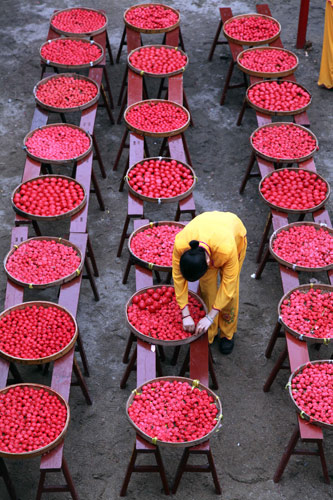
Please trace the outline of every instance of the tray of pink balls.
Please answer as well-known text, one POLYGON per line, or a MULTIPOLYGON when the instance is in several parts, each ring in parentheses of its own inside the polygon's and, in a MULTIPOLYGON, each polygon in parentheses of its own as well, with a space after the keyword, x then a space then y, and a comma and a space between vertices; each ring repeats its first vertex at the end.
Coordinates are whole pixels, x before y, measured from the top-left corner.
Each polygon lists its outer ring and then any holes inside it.
POLYGON ((24 147, 28 155, 35 160, 42 163, 65 164, 84 159, 92 151, 92 139, 89 133, 80 127, 70 124, 56 123, 43 126, 33 130, 26 135, 23 141, 24 147))
POLYGON ((87 198, 85 189, 82 185, 72 178, 60 175, 46 175, 30 179, 16 187, 11 196, 11 200, 14 211, 21 216, 33 220, 43 220, 48 221, 57 220, 70 217, 81 211, 86 204, 87 198))
POLYGON ((265 80, 253 84, 248 87, 246 94, 246 100, 249 105, 257 111, 264 114, 280 116, 296 115, 302 113, 311 105, 312 97, 309 91, 303 85, 286 80, 265 80))
POLYGON ((176 202, 188 197, 194 189, 197 181, 194 171, 190 166, 183 162, 167 157, 151 157, 143 160, 130 167, 125 178, 127 184, 130 192, 135 196, 145 201, 157 203, 157 204, 176 202))
POLYGON ((96 82, 88 77, 73 73, 59 73, 61 74, 52 75, 43 79, 37 83, 33 90, 36 101, 38 105, 47 110, 62 113, 83 110, 92 106, 98 101, 100 94, 100 89, 96 82))
POLYGON ((140 135, 152 137, 170 137, 180 134, 186 130, 190 123, 190 115, 187 109, 183 106, 172 101, 160 99, 151 99, 137 102, 131 105, 125 110, 124 117, 126 125, 130 130, 140 135))
POLYGON ((5 359, 11 362, 30 365, 49 363, 62 357, 71 350, 74 345, 78 335, 78 327, 75 319, 69 311, 63 307, 52 302, 40 301, 32 301, 19 304, 7 309, 0 314, 0 356, 5 359))
POLYGON ((69 405, 59 393, 44 385, 32 383, 23 383, 12 385, 0 390, 0 418, 2 431, 0 437, 0 457, 6 458, 27 459, 45 454, 62 442, 67 431, 70 419, 70 412, 69 405))
POLYGON ((69 241, 62 238, 42 236, 28 239, 16 245, 9 251, 4 260, 4 267, 7 274, 11 281, 21 286, 39 289, 47 288, 53 286, 59 286, 70 281, 80 275, 84 264, 84 258, 79 248, 74 244, 69 241))
POLYGON ((279 38, 281 30, 281 25, 277 20, 269 16, 253 13, 245 14, 232 17, 223 23, 223 32, 225 36, 229 41, 239 45, 246 45, 255 46, 268 44, 279 38))
POLYGON ((131 70, 143 76, 143 75, 160 78, 170 77, 184 72, 188 65, 189 61, 187 55, 177 47, 173 47, 168 45, 146 45, 132 50, 128 56, 128 65, 131 70))
POLYGON ((276 122, 267 124, 257 128, 250 136, 250 141, 252 148, 257 155, 266 160, 279 163, 298 163, 303 162, 313 157, 316 152, 319 148, 317 139, 314 133, 305 127, 289 122, 276 122))
POLYGON ((328 182, 318 174, 311 171, 298 168, 282 168, 268 174, 262 179, 259 185, 259 193, 264 202, 273 209, 283 212, 292 213, 305 213, 317 211, 325 205, 330 195, 330 187, 328 182))
POLYGON ((175 238, 178 233, 185 227, 185 223, 170 221, 149 222, 150 223, 140 227, 131 234, 128 241, 128 246, 131 257, 134 261, 142 266, 151 270, 170 272, 172 269, 172 256, 175 238))
POLYGON ((273 257, 281 264, 296 271, 327 271, 333 268, 333 229, 329 228, 325 225, 312 222, 295 222, 277 229, 271 236, 269 245, 269 249, 273 257))
POLYGON ((135 389, 130 396, 126 405, 126 414, 131 424, 139 435, 152 444, 173 447, 189 447, 197 445, 210 439, 221 427, 222 413, 222 406, 219 396, 197 380, 183 377, 173 377, 161 377, 150 380, 135 389))
POLYGON ((283 48, 273 47, 257 47, 242 51, 237 57, 237 63, 239 68, 244 72, 252 76, 265 78, 274 77, 278 78, 288 76, 295 72, 299 63, 297 56, 292 52, 283 48))
POLYGON ((179 11, 163 4, 147 3, 145 4, 140 4, 132 6, 125 11, 124 16, 124 22, 126 26, 137 32, 150 34, 165 33, 176 29, 180 23, 180 16, 179 11))
POLYGON ((291 375, 287 385, 291 399, 295 406, 301 418, 312 424, 329 429, 333 429, 333 360, 315 360, 299 366, 291 375))
POLYGON ((297 287, 291 290, 282 297, 278 306, 279 321, 285 330, 298 339, 310 343, 324 343, 326 346, 333 338, 333 286, 318 284, 305 284, 297 287))
POLYGON ((106 30, 108 22, 107 16, 99 10, 82 7, 78 7, 76 8, 69 8, 58 11, 51 16, 50 22, 52 30, 62 35, 87 36, 94 36, 103 32, 106 30))
POLYGON ((42 45, 40 49, 40 56, 42 61, 49 66, 65 69, 80 69, 92 67, 97 65, 102 61, 104 54, 102 46, 92 40, 76 37, 71 37, 69 38, 60 38, 49 40, 42 45))
MULTIPOLYGON (((205 332, 197 333, 186 332, 183 328, 182 316, 181 311, 176 300, 174 288, 172 285, 156 286, 141 289, 130 297, 125 307, 126 319, 127 325, 132 333, 142 340, 148 343, 167 346, 176 346, 191 343, 199 337, 205 332)), ((207 310, 206 306, 201 298, 193 292, 189 291, 188 304, 193 321, 197 324, 206 314, 207 310)))

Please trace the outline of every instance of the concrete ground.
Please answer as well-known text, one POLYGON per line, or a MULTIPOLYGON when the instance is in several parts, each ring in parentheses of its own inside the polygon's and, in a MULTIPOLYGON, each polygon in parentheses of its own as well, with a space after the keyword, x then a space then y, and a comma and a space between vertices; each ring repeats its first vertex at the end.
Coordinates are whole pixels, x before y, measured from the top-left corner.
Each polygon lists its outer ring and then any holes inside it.
MULTIPOLYGON (((333 489, 324 483, 319 459, 315 457, 293 456, 280 483, 274 485, 272 477, 296 422, 296 416, 284 387, 289 373, 281 371, 269 394, 263 393, 262 387, 281 349, 280 342, 270 361, 265 359, 264 351, 277 318, 277 305, 283 293, 277 265, 269 262, 260 282, 250 279, 256 268, 255 256, 268 211, 258 196, 257 179, 250 181, 243 196, 238 195, 239 184, 250 154, 249 135, 257 127, 254 112, 247 109, 242 127, 236 127, 235 121, 243 99, 244 89, 230 90, 223 108, 218 103, 230 57, 228 47, 218 46, 212 62, 206 60, 218 22, 218 6, 231 5, 235 14, 255 11, 255 3, 251 1, 205 0, 167 2, 181 11, 181 27, 190 63, 184 77, 184 84, 196 126, 186 132, 193 163, 200 181, 194 194, 197 213, 209 210, 222 210, 236 212, 247 226, 249 246, 241 277, 241 298, 238 334, 234 353, 224 358, 213 345, 224 415, 223 430, 210 441, 225 500, 296 500, 332 499, 333 489)), ((78 319, 91 367, 91 376, 87 381, 94 404, 90 407, 86 406, 79 388, 72 388, 70 399, 72 420, 65 444, 65 454, 80 498, 86 500, 112 500, 118 498, 122 481, 131 452, 135 435, 125 416, 125 403, 136 382, 134 372, 125 391, 118 388, 124 366, 121 361, 128 332, 124 325, 124 304, 135 289, 133 270, 127 285, 122 285, 122 275, 127 259, 126 248, 121 258, 115 257, 127 205, 127 194, 117 192, 121 173, 111 171, 125 125, 110 126, 105 110, 100 109, 97 116, 96 133, 109 177, 99 181, 108 210, 101 212, 93 195, 89 209, 89 230, 92 237, 101 276, 97 281, 101 299, 97 304, 93 299, 87 281, 82 287, 78 319)), ((9 249, 14 214, 10 206, 10 194, 21 179, 25 158, 21 146, 23 137, 29 131, 34 109, 32 90, 40 75, 38 51, 48 32, 48 22, 53 10, 73 6, 68 0, 44 1, 3 0, 1 4, 1 119, 0 254, 3 258, 9 249)), ((272 13, 282 24, 282 40, 285 47, 295 51, 301 61, 296 76, 313 94, 313 104, 309 110, 311 128, 319 139, 320 149, 316 157, 317 170, 331 182, 333 94, 317 87, 323 31, 325 2, 312 1, 307 38, 312 42, 312 51, 295 50, 299 0, 284 2, 269 2, 272 13)), ((39 459, 25 461, 7 461, 20 500, 35 499, 39 475, 39 459)), ((115 57, 123 28, 122 14, 132 1, 100 0, 81 4, 105 9, 109 17, 108 31, 115 57)), ((184 500, 216 498, 210 475, 185 474, 176 497, 184 500)), ((128 491, 128 498, 153 500, 162 493, 158 475, 133 475, 128 491)), ((145 215, 152 220, 173 219, 176 206, 170 205, 152 208, 145 204, 145 215)), ((114 95, 118 95, 126 60, 123 53, 120 64, 108 68, 114 95)), ((162 449, 168 477, 172 481, 181 452, 162 449)), ((330 475, 333 480, 332 432, 325 431, 325 449, 330 475)), ((26 379, 49 383, 49 379, 32 368, 22 371, 26 379)), ((44 234, 66 234, 68 225, 42 226, 44 234)), ((55 291, 26 293, 25 299, 43 298, 56 300, 55 291)), ((311 359, 330 357, 332 347, 323 347, 319 353, 310 349, 311 359)), ((3 271, 0 287, 0 300, 3 305, 6 279, 3 271)), ((178 371, 165 362, 163 369, 169 375, 178 371)), ((5 500, 8 496, 0 479, 0 498, 5 500)), ((48 499, 71 498, 66 494, 50 494, 48 499)), ((156 82, 149 82, 152 96, 156 94, 156 82)), ((307 282, 310 276, 303 274, 300 281, 307 282)), ((153 154, 158 148, 151 142, 153 154)), ((235 70, 235 80, 242 76, 235 70)))

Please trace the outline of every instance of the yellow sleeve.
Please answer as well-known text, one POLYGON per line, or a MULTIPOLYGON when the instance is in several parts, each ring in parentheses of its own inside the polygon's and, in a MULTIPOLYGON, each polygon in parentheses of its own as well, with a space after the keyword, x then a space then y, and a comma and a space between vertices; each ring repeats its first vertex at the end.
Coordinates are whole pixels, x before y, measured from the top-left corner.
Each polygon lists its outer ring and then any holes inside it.
POLYGON ((222 268, 222 274, 221 283, 216 296, 215 301, 213 305, 213 309, 219 310, 223 310, 228 307, 229 304, 235 296, 237 292, 237 288, 239 269, 239 263, 237 250, 235 245, 234 247, 225 263, 222 268))
POLYGON ((180 270, 180 258, 183 252, 180 252, 176 247, 176 245, 174 245, 172 260, 172 273, 174 284, 176 299, 179 306, 182 310, 188 303, 188 282, 184 278, 180 270))

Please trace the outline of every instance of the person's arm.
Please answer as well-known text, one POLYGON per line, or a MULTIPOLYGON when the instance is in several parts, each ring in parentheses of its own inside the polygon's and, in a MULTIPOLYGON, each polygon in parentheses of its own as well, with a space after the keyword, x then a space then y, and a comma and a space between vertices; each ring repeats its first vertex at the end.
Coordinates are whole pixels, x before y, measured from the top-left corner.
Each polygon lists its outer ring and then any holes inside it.
POLYGON ((191 316, 188 305, 188 283, 183 276, 180 270, 180 260, 181 254, 175 245, 173 250, 172 265, 172 273, 174 284, 175 294, 177 302, 180 308, 182 313, 183 323, 183 327, 185 331, 194 332, 195 328, 195 324, 191 316))

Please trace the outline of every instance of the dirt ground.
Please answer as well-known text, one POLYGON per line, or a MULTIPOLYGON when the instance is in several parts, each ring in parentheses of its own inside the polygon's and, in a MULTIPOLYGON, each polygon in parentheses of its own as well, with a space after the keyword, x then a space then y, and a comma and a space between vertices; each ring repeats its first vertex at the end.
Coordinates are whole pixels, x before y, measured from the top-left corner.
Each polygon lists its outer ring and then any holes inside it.
MULTIPOLYGON (((236 127, 235 121, 242 102, 244 89, 230 90, 223 108, 218 103, 230 57, 228 47, 218 46, 212 62, 206 60, 218 22, 218 6, 231 5, 235 14, 255 11, 255 3, 251 1, 205 0, 167 2, 181 11, 181 28, 190 62, 183 81, 196 126, 186 132, 193 162, 199 181, 194 195, 197 213, 209 210, 231 211, 238 214, 247 227, 249 246, 241 277, 241 299, 238 331, 234 353, 224 357, 213 346, 224 416, 223 429, 210 441, 225 500, 255 499, 260 500, 330 500, 333 495, 333 489, 324 483, 319 459, 315 457, 293 456, 280 483, 274 485, 272 477, 296 423, 296 416, 284 387, 288 378, 288 371, 281 372, 268 395, 261 389, 281 349, 280 342, 269 361, 265 359, 264 351, 277 318, 277 305, 283 293, 277 265, 269 262, 260 282, 250 278, 256 269, 255 256, 268 211, 258 196, 257 179, 250 181, 243 196, 238 195, 239 184, 250 154, 249 136, 256 127, 254 111, 247 109, 242 127, 236 127)), ((93 401, 91 408, 86 405, 79 388, 72 388, 70 399, 72 419, 65 444, 65 454, 80 498, 86 500, 112 500, 118 498, 123 477, 130 457, 135 435, 125 416, 125 403, 136 382, 134 372, 125 391, 119 389, 119 382, 124 369, 121 359, 128 333, 124 322, 124 304, 135 289, 133 270, 127 285, 122 285, 122 275, 128 256, 126 248, 121 258, 115 257, 127 206, 127 194, 117 192, 123 163, 117 173, 111 170, 124 128, 124 124, 110 126, 105 110, 99 109, 96 122, 96 134, 108 173, 107 179, 99 181, 108 210, 101 212, 93 195, 89 209, 89 231, 93 241, 101 276, 97 281, 101 299, 97 304, 86 281, 82 287, 78 319, 91 368, 91 376, 87 381, 93 401)), ((68 0, 48 1, 1 0, 1 115, 0 256, 4 257, 9 248, 14 215, 10 205, 10 194, 21 179, 25 158, 21 146, 23 138, 30 128, 34 107, 32 90, 40 75, 38 51, 48 32, 48 22, 53 10, 73 6, 68 0)), ((325 1, 312 0, 307 39, 312 41, 312 51, 295 50, 299 0, 284 2, 269 2, 272 13, 282 24, 282 40, 285 47, 295 51, 300 59, 297 79, 313 93, 313 104, 309 111, 311 128, 319 139, 320 149, 316 157, 317 170, 331 182, 333 94, 317 87, 324 20, 325 1)), ((20 500, 35 499, 39 475, 39 459, 7 462, 20 500)), ((132 1, 101 0, 97 2, 80 2, 85 6, 105 9, 109 17, 108 30, 115 57, 123 28, 122 14, 132 1)), ((176 496, 184 500, 217 498, 210 475, 185 474, 176 496)), ((158 475, 133 475, 128 491, 128 498, 154 500, 162 493, 158 475)), ((171 205, 152 208, 145 205, 145 216, 152 220, 173 219, 176 207, 171 205)), ((126 61, 124 52, 120 64, 108 67, 114 96, 117 98, 126 61)), ((162 454, 171 484, 181 452, 163 449, 162 454)), ((325 430, 325 451, 330 475, 333 481, 333 434, 325 430)), ((21 372, 27 380, 49 383, 50 379, 32 368, 21 372)), ((41 227, 45 234, 66 235, 68 224, 41 227)), ((24 299, 42 298, 56 300, 55 291, 28 292, 24 299)), ((319 353, 310 348, 311 359, 330 357, 332 349, 323 347, 319 353)), ((0 288, 0 302, 4 303, 6 278, 3 271, 0 288)), ((171 367, 168 361, 162 365, 166 374, 175 374, 179 368, 171 367)), ((70 498, 69 494, 49 494, 48 499, 70 498)), ((0 499, 7 499, 6 489, 0 480, 0 499)), ((156 83, 149 82, 151 95, 156 95, 156 83)), ((311 277, 303 274, 300 279, 304 284, 311 277)), ((153 155, 159 148, 151 142, 153 155)), ((236 70, 235 81, 242 76, 236 70)))

